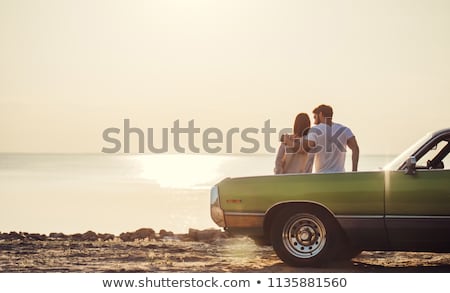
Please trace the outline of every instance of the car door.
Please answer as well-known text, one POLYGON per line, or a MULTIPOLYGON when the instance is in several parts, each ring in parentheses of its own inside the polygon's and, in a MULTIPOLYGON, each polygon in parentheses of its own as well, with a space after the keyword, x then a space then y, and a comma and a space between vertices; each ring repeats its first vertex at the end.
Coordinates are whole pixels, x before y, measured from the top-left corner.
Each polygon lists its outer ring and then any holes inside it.
POLYGON ((387 172, 385 180, 385 220, 389 241, 392 249, 427 251, 450 251, 450 145, 448 136, 437 140, 427 149, 418 154, 416 174, 408 174, 404 171, 387 172))

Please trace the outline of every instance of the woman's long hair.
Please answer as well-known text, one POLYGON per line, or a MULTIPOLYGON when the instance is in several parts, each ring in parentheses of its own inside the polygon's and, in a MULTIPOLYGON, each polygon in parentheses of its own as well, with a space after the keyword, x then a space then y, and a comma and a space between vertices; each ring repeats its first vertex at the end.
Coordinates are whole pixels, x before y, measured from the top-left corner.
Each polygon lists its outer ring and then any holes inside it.
POLYGON ((307 135, 310 128, 311 124, 309 116, 305 113, 299 113, 296 117, 294 125, 294 134, 295 134, 300 137, 307 135))

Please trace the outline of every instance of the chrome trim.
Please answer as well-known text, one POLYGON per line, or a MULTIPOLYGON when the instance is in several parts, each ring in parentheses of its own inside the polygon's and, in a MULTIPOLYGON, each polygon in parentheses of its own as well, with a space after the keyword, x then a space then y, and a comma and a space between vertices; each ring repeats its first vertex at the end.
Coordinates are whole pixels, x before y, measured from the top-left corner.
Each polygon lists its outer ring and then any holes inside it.
POLYGON ((415 215, 410 216, 392 215, 386 215, 386 218, 389 219, 450 219, 450 216, 413 216, 415 215))
POLYGON ((334 217, 341 219, 345 218, 358 219, 380 219, 384 218, 384 215, 337 215, 334 217))
MULTIPOLYGON (((450 219, 450 216, 412 216, 390 215, 385 215, 387 216, 381 215, 335 215, 335 218, 342 219, 348 218, 351 219, 380 219, 384 218, 393 219, 397 218, 402 219, 418 219, 422 218, 439 219, 450 219)), ((247 212, 224 212, 224 215, 229 216, 259 216, 263 217, 267 214, 263 213, 247 212)))
POLYGON ((210 195, 210 214, 212 219, 217 225, 221 227, 226 227, 224 212, 220 205, 219 191, 217 185, 215 185, 211 188, 210 195))
POLYGON ((264 217, 266 215, 263 213, 254 213, 238 212, 225 212, 224 214, 228 216, 260 216, 264 217))
POLYGON ((210 193, 210 203, 212 204, 217 202, 219 198, 219 194, 217 185, 215 185, 211 188, 210 193))

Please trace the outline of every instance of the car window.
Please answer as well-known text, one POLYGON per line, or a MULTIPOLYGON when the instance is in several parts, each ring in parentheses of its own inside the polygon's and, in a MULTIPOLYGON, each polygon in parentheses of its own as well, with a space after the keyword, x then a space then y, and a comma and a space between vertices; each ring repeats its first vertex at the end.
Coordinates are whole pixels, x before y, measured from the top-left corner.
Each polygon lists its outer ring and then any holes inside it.
POLYGON ((406 159, 413 154, 414 150, 415 151, 432 137, 432 133, 428 133, 423 137, 421 138, 409 147, 403 152, 390 162, 383 167, 384 170, 396 170, 402 165, 403 165, 406 159))
POLYGON ((443 164, 444 162, 444 169, 446 170, 450 170, 450 156, 448 153, 445 159, 444 157, 443 164))
POLYGON ((424 169, 450 169, 450 159, 449 150, 450 146, 447 140, 440 141, 431 148, 418 160, 416 164, 417 168, 424 169))
POLYGON ((446 170, 450 170, 450 155, 448 151, 446 156, 442 161, 444 165, 444 169, 446 170))

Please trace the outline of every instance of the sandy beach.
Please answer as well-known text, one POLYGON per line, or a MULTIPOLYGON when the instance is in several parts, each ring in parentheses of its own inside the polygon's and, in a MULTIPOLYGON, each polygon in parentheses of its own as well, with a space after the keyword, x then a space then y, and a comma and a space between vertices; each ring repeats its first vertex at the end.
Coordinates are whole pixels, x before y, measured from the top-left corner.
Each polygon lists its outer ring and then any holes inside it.
POLYGON ((296 268, 288 266, 280 261, 270 246, 257 246, 251 239, 244 237, 232 237, 218 230, 199 230, 191 229, 185 234, 175 234, 165 231, 155 232, 151 229, 140 229, 134 232, 122 233, 117 236, 109 234, 98 234, 91 231, 81 234, 65 235, 61 233, 54 233, 47 235, 9 232, 0 234, 0 272, 159 272, 260 272, 264 273, 325 272, 363 273, 368 272, 450 272, 450 254, 399 252, 364 252, 350 261, 331 263, 326 266, 317 268, 296 268))

